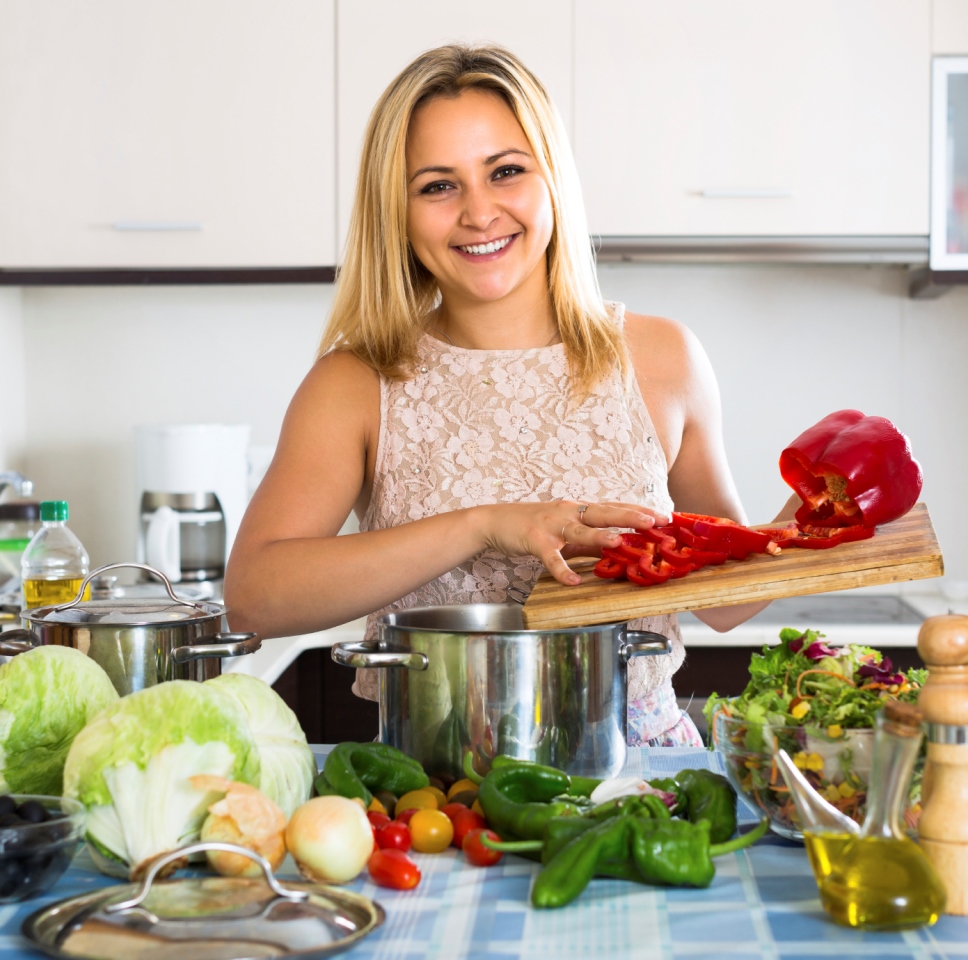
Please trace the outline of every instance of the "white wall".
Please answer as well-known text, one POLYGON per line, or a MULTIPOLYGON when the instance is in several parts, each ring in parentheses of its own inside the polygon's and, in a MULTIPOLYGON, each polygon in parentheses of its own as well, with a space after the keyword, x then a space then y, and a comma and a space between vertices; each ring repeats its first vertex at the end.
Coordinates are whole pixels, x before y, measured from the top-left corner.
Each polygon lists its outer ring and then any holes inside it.
POLYGON ((22 293, 20 289, 0 287, 0 470, 24 470, 26 414, 26 382, 24 332, 22 309, 22 293))
MULTIPOLYGON (((769 521, 787 496, 776 466, 781 448, 826 413, 849 406, 893 419, 909 436, 926 476, 924 492, 944 550, 949 581, 968 581, 968 515, 963 507, 963 478, 968 475, 968 390, 962 370, 968 353, 968 289, 957 289, 932 302, 907 299, 907 273, 900 268, 723 266, 655 266, 607 264, 599 268, 603 291, 636 311, 671 316, 688 324, 703 341, 721 381, 729 458, 751 521, 769 521)), ((97 564, 134 557, 135 534, 133 427, 139 423, 220 421, 251 423, 253 444, 274 444, 289 398, 308 367, 333 294, 330 286, 37 288, 22 291, 22 325, 14 291, 0 291, 0 357, 22 328, 29 383, 23 463, 42 497, 65 497, 72 504, 72 524, 97 564)), ((0 426, 0 454, 5 437, 19 437, 15 404, 13 427, 0 426)))
POLYGON ((25 342, 30 381, 26 422, 29 445, 25 466, 40 498, 67 498, 71 507, 71 525, 87 548, 93 565, 136 558, 136 504, 133 427, 146 423, 220 422, 251 424, 253 445, 274 445, 289 399, 312 362, 333 289, 327 285, 215 287, 31 288, 24 291, 25 342))

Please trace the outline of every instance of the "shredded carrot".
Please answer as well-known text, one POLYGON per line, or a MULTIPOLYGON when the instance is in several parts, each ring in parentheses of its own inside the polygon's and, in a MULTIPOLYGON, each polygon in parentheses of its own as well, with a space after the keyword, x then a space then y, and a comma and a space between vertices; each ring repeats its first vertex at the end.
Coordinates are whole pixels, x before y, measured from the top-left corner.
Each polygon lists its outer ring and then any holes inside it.
POLYGON ((802 699, 809 699, 814 698, 810 695, 801 693, 800 689, 800 685, 804 677, 810 674, 822 674, 827 675, 844 682, 851 686, 856 688, 856 684, 850 679, 840 674, 833 671, 820 669, 811 669, 802 672, 797 680, 796 691, 796 695, 802 699))

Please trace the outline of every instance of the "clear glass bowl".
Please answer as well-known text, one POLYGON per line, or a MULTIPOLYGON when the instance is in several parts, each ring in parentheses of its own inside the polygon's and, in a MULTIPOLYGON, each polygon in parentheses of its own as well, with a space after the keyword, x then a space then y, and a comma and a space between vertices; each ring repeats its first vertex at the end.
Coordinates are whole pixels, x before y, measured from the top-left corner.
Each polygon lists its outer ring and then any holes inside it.
POLYGON ((84 836, 86 815, 84 806, 76 800, 51 796, 14 794, 9 796, 20 806, 28 801, 38 801, 52 817, 44 822, 5 825, 0 815, 0 904, 19 902, 47 891, 59 880, 70 864, 84 836))
MULTIPOLYGON (((730 717, 720 710, 713 718, 714 746, 722 754, 727 777, 738 794, 769 817, 772 830, 787 839, 802 840, 801 826, 794 802, 774 761, 775 750, 783 748, 815 789, 827 800, 858 823, 862 823, 866 810, 867 786, 871 763, 874 733, 873 728, 833 730, 803 726, 774 726, 730 717)), ((916 763, 904 824, 910 833, 915 833, 920 813, 920 788, 923 758, 916 763)))

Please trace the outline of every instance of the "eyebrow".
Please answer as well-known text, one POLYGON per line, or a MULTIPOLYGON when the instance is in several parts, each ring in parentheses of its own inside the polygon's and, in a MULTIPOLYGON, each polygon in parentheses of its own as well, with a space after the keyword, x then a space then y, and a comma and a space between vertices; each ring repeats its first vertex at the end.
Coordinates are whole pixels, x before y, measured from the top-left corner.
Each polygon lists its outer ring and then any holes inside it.
MULTIPOLYGON (((513 148, 509 148, 484 159, 482 166, 489 166, 507 156, 512 155, 519 155, 531 159, 531 154, 525 151, 513 148)), ((411 183, 418 177, 427 173, 433 173, 450 174, 454 172, 454 167, 436 166, 427 166, 419 169, 412 175, 408 182, 411 183)))

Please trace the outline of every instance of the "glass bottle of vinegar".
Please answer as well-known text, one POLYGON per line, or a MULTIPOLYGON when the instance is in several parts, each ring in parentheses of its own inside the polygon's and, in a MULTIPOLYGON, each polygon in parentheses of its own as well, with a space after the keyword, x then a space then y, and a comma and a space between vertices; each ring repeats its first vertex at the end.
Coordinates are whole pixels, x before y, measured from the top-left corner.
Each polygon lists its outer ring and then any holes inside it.
MULTIPOLYGON (((89 570, 89 557, 77 536, 67 527, 68 505, 66 501, 43 501, 40 506, 41 529, 37 531, 24 551, 21 561, 22 584, 25 609, 55 605, 74 600, 89 570)), ((84 600, 89 598, 91 590, 88 586, 84 600)))
POLYGON ((833 833, 805 831, 805 839, 820 882, 820 899, 827 912, 840 924, 871 929, 901 929, 934 923, 946 906, 946 890, 921 848, 904 833, 901 822, 909 782, 922 738, 921 712, 913 705, 890 700, 877 716, 872 763, 868 786, 868 810, 859 835, 851 838, 833 833))

